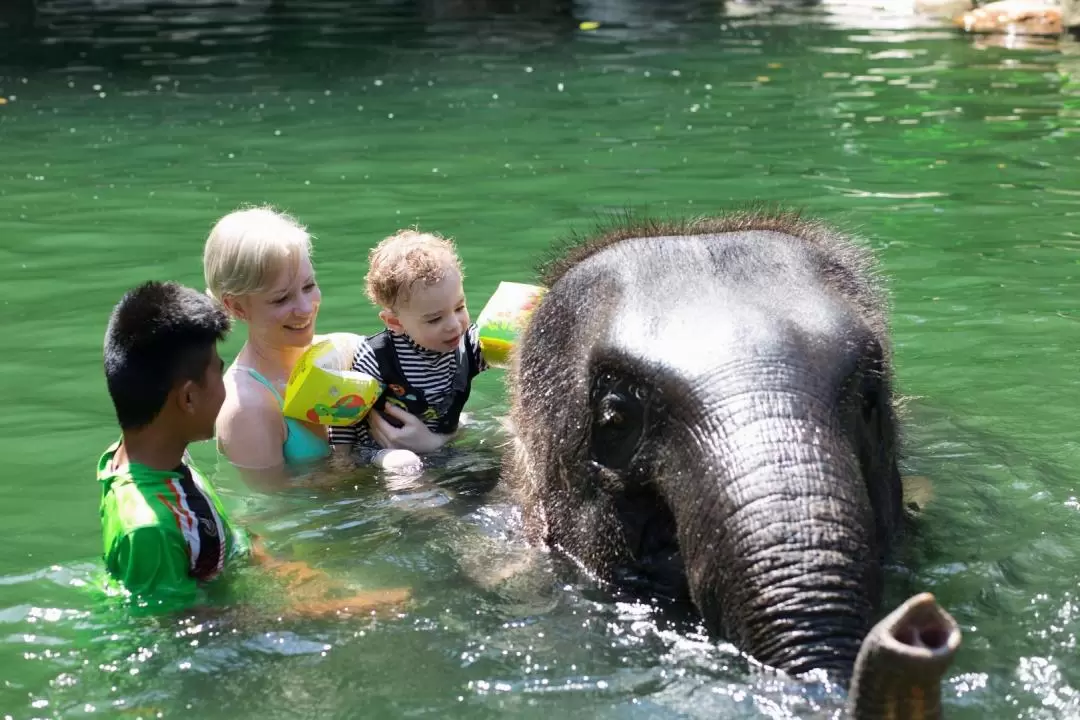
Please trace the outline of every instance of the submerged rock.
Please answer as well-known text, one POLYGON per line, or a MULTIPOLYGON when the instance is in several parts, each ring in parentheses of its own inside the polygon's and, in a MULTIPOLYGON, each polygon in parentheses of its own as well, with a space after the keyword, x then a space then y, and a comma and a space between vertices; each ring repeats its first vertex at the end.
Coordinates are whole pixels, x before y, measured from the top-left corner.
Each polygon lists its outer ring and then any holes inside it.
POLYGON ((970 10, 954 18, 954 23, 966 31, 974 33, 1000 33, 1016 35, 1060 35, 1068 28, 1080 25, 1080 0, 998 0, 970 10))

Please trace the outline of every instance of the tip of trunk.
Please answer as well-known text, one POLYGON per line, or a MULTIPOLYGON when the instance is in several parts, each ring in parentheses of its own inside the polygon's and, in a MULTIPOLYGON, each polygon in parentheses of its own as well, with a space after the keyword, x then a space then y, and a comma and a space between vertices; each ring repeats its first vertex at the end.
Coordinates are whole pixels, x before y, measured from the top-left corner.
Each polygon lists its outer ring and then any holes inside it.
POLYGON ((940 716, 941 681, 961 644, 961 634, 958 624, 936 601, 931 593, 921 593, 910 598, 874 627, 864 641, 857 658, 849 694, 850 714, 857 720, 884 717, 935 718, 940 716))
POLYGON ((880 640, 882 647, 899 658, 919 663, 949 660, 957 651, 961 642, 961 633, 957 623, 936 601, 931 593, 925 592, 912 597, 880 623, 880 640))

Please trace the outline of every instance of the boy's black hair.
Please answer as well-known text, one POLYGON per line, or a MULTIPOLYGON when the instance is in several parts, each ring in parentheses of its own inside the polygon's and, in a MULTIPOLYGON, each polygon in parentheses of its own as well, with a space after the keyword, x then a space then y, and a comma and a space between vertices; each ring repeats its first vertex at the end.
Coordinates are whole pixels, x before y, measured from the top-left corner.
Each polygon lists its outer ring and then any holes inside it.
POLYGON ((159 414, 175 384, 188 380, 203 382, 215 343, 224 339, 230 328, 230 321, 224 310, 203 293, 174 282, 149 281, 128 291, 114 308, 110 316, 104 342, 104 368, 108 388, 120 426, 124 430, 138 429, 147 425, 159 414))

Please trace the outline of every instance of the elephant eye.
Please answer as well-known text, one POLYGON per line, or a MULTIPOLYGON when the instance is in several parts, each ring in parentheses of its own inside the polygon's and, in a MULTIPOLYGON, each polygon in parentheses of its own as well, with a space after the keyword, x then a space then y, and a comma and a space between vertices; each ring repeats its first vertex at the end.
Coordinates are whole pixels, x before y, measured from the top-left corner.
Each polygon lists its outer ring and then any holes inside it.
POLYGON ((869 423, 874 421, 881 402, 881 394, 882 360, 880 347, 876 343, 872 346, 866 366, 862 374, 861 395, 863 417, 865 421, 869 423))
POLYGON ((646 392, 642 386, 624 379, 619 379, 608 373, 602 373, 594 384, 592 395, 592 407, 591 460, 614 470, 622 470, 629 467, 644 432, 646 408, 645 404, 646 392))
POLYGON ((871 426, 876 422, 879 399, 879 394, 876 388, 866 388, 862 394, 862 413, 864 422, 871 426))

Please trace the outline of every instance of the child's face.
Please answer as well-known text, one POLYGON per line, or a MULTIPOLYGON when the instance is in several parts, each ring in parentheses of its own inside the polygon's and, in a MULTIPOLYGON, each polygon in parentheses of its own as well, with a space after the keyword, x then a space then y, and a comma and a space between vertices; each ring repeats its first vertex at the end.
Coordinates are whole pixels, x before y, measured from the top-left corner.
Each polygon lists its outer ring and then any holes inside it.
POLYGON ((390 330, 399 333, 407 333, 417 344, 426 349, 439 352, 448 352, 457 348, 461 338, 468 329, 470 321, 465 299, 461 274, 455 267, 446 271, 441 281, 428 285, 418 283, 412 288, 407 301, 400 304, 395 311, 383 310, 380 315, 390 330))
POLYGON ((233 312, 248 323, 249 333, 271 347, 307 347, 314 340, 315 322, 321 302, 321 292, 315 280, 313 267, 309 258, 304 257, 293 272, 293 267, 283 270, 268 291, 249 295, 234 300, 233 312))
POLYGON ((223 379, 224 363, 215 346, 212 350, 210 360, 201 383, 185 383, 182 389, 184 393, 182 401, 189 426, 188 434, 191 441, 207 440, 214 436, 215 422, 226 395, 223 379))

